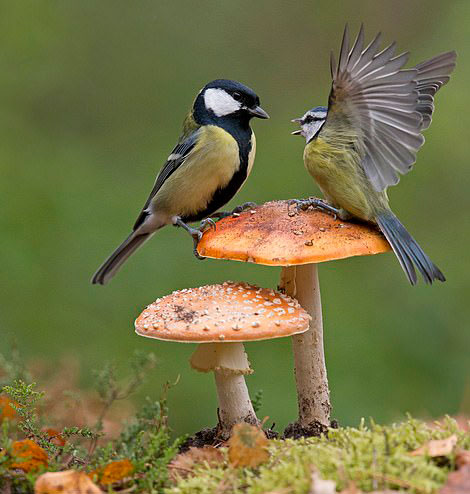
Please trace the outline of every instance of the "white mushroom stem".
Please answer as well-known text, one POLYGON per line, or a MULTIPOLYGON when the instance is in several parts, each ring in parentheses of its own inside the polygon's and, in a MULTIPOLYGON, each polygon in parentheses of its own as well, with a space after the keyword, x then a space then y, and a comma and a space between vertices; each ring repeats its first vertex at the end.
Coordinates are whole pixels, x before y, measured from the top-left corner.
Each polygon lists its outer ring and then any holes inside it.
POLYGON ((322 316, 320 290, 316 263, 282 268, 280 287, 284 289, 286 294, 297 299, 300 304, 312 317, 309 330, 304 333, 292 336, 292 340, 295 366, 295 376, 298 396, 299 424, 303 427, 307 427, 320 424, 325 427, 330 427, 330 415, 331 409, 327 376, 324 353, 322 316))
POLYGON ((259 423, 251 402, 246 384, 244 375, 252 373, 244 348, 243 343, 208 343, 199 345, 190 360, 191 366, 198 371, 205 372, 213 371, 217 390, 219 409, 219 418, 220 436, 228 437, 233 426, 238 423, 245 422, 255 424, 259 423))

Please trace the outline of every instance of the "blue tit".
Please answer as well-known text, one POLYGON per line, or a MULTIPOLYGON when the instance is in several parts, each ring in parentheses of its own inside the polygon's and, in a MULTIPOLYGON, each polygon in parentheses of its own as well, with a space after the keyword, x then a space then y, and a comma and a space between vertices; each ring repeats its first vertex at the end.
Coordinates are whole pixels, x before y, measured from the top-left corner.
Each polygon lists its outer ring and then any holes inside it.
POLYGON ((236 81, 220 79, 210 82, 199 92, 188 115, 184 121, 182 134, 159 173, 152 190, 129 236, 108 258, 92 277, 92 284, 104 284, 109 281, 128 258, 159 229, 170 224, 184 228, 193 237, 195 248, 208 222, 204 221, 200 229, 190 227, 188 223, 204 220, 214 214, 232 198, 242 186, 250 173, 254 162, 256 146, 255 136, 250 126, 250 120, 254 117, 265 119, 270 117, 260 106, 260 99, 253 90, 236 81))
POLYGON ((334 213, 343 220, 355 218, 376 224, 390 244, 411 284, 417 283, 416 267, 422 275, 425 282, 431 284, 434 280, 445 281, 444 275, 425 253, 390 209, 387 188, 398 183, 399 175, 409 172, 416 159, 417 152, 424 143, 423 131, 429 127, 434 109, 434 94, 447 82, 455 66, 456 53, 452 51, 442 54, 408 69, 403 68, 408 59, 408 52, 395 57, 395 42, 380 52, 380 33, 364 48, 364 31, 362 27, 351 49, 346 25, 337 65, 332 53, 331 60, 332 85, 327 108, 320 106, 308 111, 300 118, 292 120, 300 124, 301 129, 294 132, 305 137, 304 164, 319 186, 327 202, 316 200, 299 201, 298 207, 319 206, 334 213))

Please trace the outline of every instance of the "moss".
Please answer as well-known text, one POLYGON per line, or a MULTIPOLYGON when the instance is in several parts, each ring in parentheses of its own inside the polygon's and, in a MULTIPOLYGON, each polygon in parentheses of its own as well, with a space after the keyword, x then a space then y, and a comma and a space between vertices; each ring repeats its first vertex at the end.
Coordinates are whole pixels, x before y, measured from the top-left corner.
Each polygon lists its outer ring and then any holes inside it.
POLYGON ((299 494, 308 494, 311 484, 312 469, 317 469, 322 478, 336 481, 338 492, 345 488, 352 482, 360 489, 367 492, 375 490, 396 489, 418 494, 435 492, 446 480, 448 473, 455 468, 453 454, 445 458, 431 458, 424 456, 410 456, 410 452, 432 439, 443 439, 455 433, 458 437, 458 447, 470 449, 470 435, 460 430, 451 418, 432 425, 410 418, 405 422, 388 426, 380 426, 373 423, 367 426, 363 423, 357 428, 330 429, 328 437, 284 441, 276 440, 270 442, 270 460, 257 469, 231 469, 226 462, 218 468, 198 467, 195 476, 180 480, 176 485, 165 490, 167 494, 209 494, 218 492, 231 493, 259 494, 274 491, 299 494))

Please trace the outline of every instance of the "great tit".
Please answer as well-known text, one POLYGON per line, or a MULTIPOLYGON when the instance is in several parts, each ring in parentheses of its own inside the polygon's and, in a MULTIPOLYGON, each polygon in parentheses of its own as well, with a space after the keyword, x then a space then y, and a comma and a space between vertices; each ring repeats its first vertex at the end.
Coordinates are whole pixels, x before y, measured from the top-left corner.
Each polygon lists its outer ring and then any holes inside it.
POLYGON ((327 201, 314 200, 296 201, 298 207, 303 209, 314 206, 328 210, 344 220, 355 218, 376 224, 387 239, 412 285, 418 282, 414 265, 421 273, 425 282, 431 284, 434 280, 445 281, 444 275, 423 251, 390 209, 386 188, 399 182, 399 175, 409 172, 416 159, 417 152, 424 142, 423 131, 429 127, 434 109, 434 94, 447 82, 455 66, 456 55, 454 51, 444 53, 408 69, 402 69, 408 59, 408 52, 395 57, 395 42, 379 52, 380 33, 365 48, 363 25, 351 49, 347 25, 343 36, 338 65, 331 53, 331 67, 332 85, 327 108, 320 106, 308 111, 300 118, 292 120, 300 124, 301 129, 292 133, 305 136, 304 164, 319 186, 327 201))
MULTIPOLYGON (((214 214, 234 196, 248 177, 254 162, 256 145, 255 136, 250 127, 250 120, 254 117, 265 119, 270 117, 260 106, 260 100, 253 90, 236 81, 220 79, 210 82, 199 92, 188 115, 184 120, 182 134, 158 175, 152 190, 129 236, 105 261, 92 278, 92 284, 104 284, 110 280, 129 256, 158 230, 169 223, 181 227, 193 236, 195 247, 207 225, 214 225, 213 220, 204 220, 214 214), (202 221, 200 229, 192 228, 186 223, 202 221)), ((218 213, 218 218, 226 213, 218 213)))

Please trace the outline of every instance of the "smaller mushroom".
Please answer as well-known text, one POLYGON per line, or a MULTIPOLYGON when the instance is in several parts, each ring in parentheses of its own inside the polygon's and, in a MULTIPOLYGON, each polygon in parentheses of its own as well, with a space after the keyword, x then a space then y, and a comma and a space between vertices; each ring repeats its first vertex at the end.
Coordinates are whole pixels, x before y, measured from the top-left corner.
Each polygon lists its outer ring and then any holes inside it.
POLYGON ((202 286, 198 288, 181 290, 157 300, 146 308, 135 322, 136 333, 142 336, 163 340, 199 344, 190 361, 191 367, 202 372, 214 372, 219 406, 218 436, 226 439, 235 423, 245 422, 259 424, 250 399, 244 376, 252 372, 242 342, 270 339, 298 334, 308 330, 310 317, 294 299, 273 290, 261 288, 245 283, 226 282, 222 284, 202 286))

